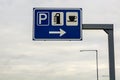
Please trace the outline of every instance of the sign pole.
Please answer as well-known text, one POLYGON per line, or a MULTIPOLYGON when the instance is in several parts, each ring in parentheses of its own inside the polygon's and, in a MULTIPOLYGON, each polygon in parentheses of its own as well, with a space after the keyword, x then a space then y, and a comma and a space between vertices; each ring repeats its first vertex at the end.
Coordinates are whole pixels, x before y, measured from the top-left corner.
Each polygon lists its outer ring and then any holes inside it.
POLYGON ((115 80, 115 64, 114 51, 114 37, 113 28, 113 24, 83 24, 83 28, 82 26, 83 30, 104 30, 108 35, 108 44, 109 58, 109 70, 110 80, 115 80))
POLYGON ((108 44, 109 48, 109 69, 111 76, 110 75, 110 80, 115 80, 115 69, 114 56, 114 39, 113 30, 105 30, 105 31, 108 35, 108 40, 109 46, 108 44))

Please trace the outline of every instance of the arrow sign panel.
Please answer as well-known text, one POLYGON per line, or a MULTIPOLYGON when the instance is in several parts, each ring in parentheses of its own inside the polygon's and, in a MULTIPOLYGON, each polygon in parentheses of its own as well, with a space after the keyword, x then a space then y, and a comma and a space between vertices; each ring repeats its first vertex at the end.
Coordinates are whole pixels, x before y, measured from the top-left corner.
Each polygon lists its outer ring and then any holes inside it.
POLYGON ((33 8, 33 40, 65 40, 63 41, 70 40, 81 40, 82 38, 81 33, 82 35, 82 14, 81 16, 82 12, 82 9, 80 8, 33 8))
POLYGON ((60 37, 64 35, 66 32, 64 30, 60 29, 60 31, 49 31, 49 34, 59 34, 60 37))

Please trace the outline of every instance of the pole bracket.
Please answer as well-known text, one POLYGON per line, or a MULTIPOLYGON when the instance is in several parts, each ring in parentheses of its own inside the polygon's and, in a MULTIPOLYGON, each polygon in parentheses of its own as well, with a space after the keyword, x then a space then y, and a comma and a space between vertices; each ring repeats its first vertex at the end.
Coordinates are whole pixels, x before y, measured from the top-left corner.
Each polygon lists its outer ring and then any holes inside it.
POLYGON ((83 24, 82 27, 83 30, 104 30, 108 35, 108 45, 109 59, 109 70, 110 80, 115 80, 115 64, 114 51, 114 37, 113 28, 113 24, 83 24))

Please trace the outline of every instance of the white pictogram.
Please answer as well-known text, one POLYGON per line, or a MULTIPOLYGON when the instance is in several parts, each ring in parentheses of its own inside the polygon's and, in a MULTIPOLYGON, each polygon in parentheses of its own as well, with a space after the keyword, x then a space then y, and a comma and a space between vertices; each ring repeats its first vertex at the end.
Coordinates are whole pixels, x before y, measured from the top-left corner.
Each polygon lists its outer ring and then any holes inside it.
POLYGON ((78 12, 67 12, 66 15, 66 25, 69 26, 78 26, 78 12))
POLYGON ((55 26, 63 26, 64 22, 64 19, 63 12, 52 12, 52 25, 55 26))
POLYGON ((37 14, 38 18, 37 21, 37 25, 40 26, 48 26, 49 24, 49 12, 40 12, 38 13, 37 14))
POLYGON ((49 31, 49 34, 59 34, 60 37, 64 35, 65 34, 67 33, 63 30, 61 29, 58 30, 60 31, 49 31))

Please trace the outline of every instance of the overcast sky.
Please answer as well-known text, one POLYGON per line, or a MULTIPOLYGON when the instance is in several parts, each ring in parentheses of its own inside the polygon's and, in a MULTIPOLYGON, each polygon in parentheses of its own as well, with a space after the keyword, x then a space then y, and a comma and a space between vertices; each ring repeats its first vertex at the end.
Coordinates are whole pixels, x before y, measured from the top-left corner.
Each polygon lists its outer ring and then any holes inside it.
POLYGON ((83 8, 83 23, 85 24, 89 23, 90 24, 114 24, 114 33, 115 49, 116 71, 116 80, 120 79, 119 73, 120 75, 120 56, 119 52, 120 44, 120 38, 119 34, 120 28, 120 9, 119 11, 120 5, 120 1, 118 0, 0 0, 0 80, 84 80, 90 80, 88 79, 96 80, 95 52, 80 52, 80 50, 85 49, 97 49, 99 52, 99 79, 102 80, 108 80, 109 78, 108 61, 108 51, 107 34, 103 31, 83 31, 83 41, 65 41, 59 42, 55 41, 49 42, 51 41, 33 41, 32 39, 33 7, 38 7, 67 8, 83 8), (108 76, 104 77, 104 75, 108 75, 108 76))

